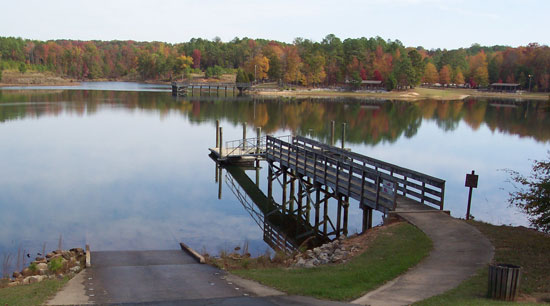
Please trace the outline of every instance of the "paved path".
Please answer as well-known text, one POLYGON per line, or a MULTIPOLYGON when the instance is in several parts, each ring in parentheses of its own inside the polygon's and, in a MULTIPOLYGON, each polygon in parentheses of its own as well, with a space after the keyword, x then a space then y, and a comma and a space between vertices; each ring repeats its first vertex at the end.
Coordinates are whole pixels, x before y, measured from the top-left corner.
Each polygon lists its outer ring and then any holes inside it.
POLYGON ((451 217, 444 212, 436 211, 417 210, 415 205, 399 204, 398 215, 421 229, 433 241, 433 249, 428 257, 408 272, 360 298, 354 301, 355 304, 370 305, 407 305, 447 291, 457 286, 489 263, 493 256, 493 247, 488 239, 472 226, 460 220, 451 217))
POLYGON ((48 305, 103 304, 150 305, 328 305, 349 305, 349 304, 317 300, 312 298, 293 296, 287 296, 280 292, 253 282, 241 279, 208 265, 201 264, 181 250, 172 250, 168 251, 126 251, 92 252, 92 267, 85 270, 72 279, 53 299, 49 301, 48 305))

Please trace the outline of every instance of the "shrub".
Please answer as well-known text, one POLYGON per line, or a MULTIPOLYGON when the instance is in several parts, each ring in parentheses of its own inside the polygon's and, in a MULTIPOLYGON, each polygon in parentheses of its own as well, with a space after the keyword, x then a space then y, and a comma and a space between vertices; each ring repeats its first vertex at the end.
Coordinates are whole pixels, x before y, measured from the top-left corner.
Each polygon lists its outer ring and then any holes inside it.
POLYGON ((37 264, 34 262, 33 262, 28 266, 30 267, 28 267, 31 272, 36 272, 37 270, 37 264))
POLYGON ((52 259, 48 264, 48 268, 50 271, 55 273, 59 271, 63 266, 61 257, 59 257, 52 259))

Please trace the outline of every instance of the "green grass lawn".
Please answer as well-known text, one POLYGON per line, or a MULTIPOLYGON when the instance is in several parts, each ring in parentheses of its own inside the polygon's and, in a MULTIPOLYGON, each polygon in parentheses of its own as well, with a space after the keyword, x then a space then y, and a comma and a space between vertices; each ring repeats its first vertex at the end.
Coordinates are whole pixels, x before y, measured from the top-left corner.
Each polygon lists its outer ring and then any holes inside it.
POLYGON ((68 281, 67 276, 61 280, 47 280, 37 283, 0 289, 0 305, 25 305, 23 306, 32 305, 40 305, 44 303, 52 296, 68 281))
MULTIPOLYGON (((550 236, 522 227, 496 226, 485 223, 471 221, 471 223, 490 239, 495 249, 494 261, 498 263, 507 263, 523 266, 523 273, 520 285, 520 291, 532 297, 523 299, 528 301, 536 298, 540 302, 550 302, 550 236)), ((486 298, 488 281, 488 268, 482 268, 475 276, 464 282, 458 287, 443 294, 420 302, 414 305, 505 305, 514 303, 494 301, 486 298)), ((541 305, 533 303, 523 303, 520 305, 541 305)))
POLYGON ((307 269, 303 268, 297 269, 278 268, 262 269, 236 270, 231 272, 240 276, 258 281, 264 284, 292 294, 313 296, 319 298, 335 300, 350 300, 356 298, 405 272, 411 267, 415 265, 423 258, 428 255, 432 247, 430 239, 417 228, 407 223, 401 223, 380 230, 365 252, 344 264, 331 265, 307 269))

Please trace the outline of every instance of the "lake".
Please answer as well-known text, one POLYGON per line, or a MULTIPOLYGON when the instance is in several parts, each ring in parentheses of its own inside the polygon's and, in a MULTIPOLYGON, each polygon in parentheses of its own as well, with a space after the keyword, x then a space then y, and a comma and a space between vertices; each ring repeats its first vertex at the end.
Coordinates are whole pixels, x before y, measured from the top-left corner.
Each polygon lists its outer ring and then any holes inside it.
MULTIPOLYGON (((61 235, 63 247, 81 247, 88 242, 93 250, 177 249, 181 241, 200 251, 216 253, 248 242, 251 253, 258 254, 268 249, 262 231, 234 194, 223 171, 222 198, 218 199, 215 164, 208 156, 208 148, 215 146, 215 121, 220 119, 225 141, 242 138, 242 122, 247 122, 249 138, 255 136, 256 126, 271 135, 303 135, 328 143, 330 120, 336 121, 338 137, 342 122, 347 122, 346 146, 356 152, 416 170, 446 180, 445 208, 455 217, 465 217, 468 189, 464 186, 465 174, 475 170, 479 177, 479 187, 473 191, 472 214, 476 219, 496 224, 529 225, 526 216, 507 203, 508 193, 514 189, 504 168, 527 174, 534 159, 546 159, 550 137, 550 113, 546 102, 485 99, 458 101, 434 101, 400 102, 347 99, 303 99, 248 97, 220 97, 204 95, 200 97, 173 98, 167 86, 114 82, 110 83, 84 83, 77 87, 52 87, 0 89, 0 255, 16 254, 19 246, 35 256, 46 243, 46 250, 56 249, 61 235)), ((361 211, 353 201, 350 208, 350 234, 361 230, 361 211)), ((267 171, 264 164, 260 172, 260 188, 266 192, 267 171)), ((381 223, 381 215, 376 214, 374 224, 381 223)), ((255 171, 247 171, 251 179, 255 179, 255 171)))

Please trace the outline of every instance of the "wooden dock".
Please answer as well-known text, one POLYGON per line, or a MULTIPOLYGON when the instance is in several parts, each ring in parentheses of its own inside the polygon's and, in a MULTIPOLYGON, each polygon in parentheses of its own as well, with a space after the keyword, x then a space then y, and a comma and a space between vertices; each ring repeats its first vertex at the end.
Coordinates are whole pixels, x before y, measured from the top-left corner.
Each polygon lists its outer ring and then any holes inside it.
POLYGON ((259 160, 266 160, 268 164, 268 183, 267 198, 278 206, 282 213, 292 214, 305 222, 312 222, 315 233, 320 233, 323 237, 347 235, 348 228, 348 210, 351 200, 356 200, 363 211, 363 230, 372 227, 373 209, 387 214, 400 210, 443 210, 444 204, 445 181, 435 177, 340 148, 300 136, 275 137, 271 136, 260 137, 259 129, 255 138, 246 138, 246 124, 243 124, 243 139, 222 143, 222 129, 217 123, 216 148, 210 148, 212 156, 221 163, 234 164, 259 164, 259 160), (328 207, 329 198, 337 200, 337 216, 334 222, 329 218, 328 207), (278 182, 282 188, 282 198, 277 202, 273 197, 273 182, 278 182))
POLYGON ((205 89, 209 93, 214 92, 218 95, 223 92, 227 96, 228 91, 234 95, 235 95, 237 89, 240 96, 245 91, 250 89, 252 87, 252 83, 218 83, 214 82, 208 83, 179 82, 172 82, 172 96, 179 96, 194 95, 196 89, 199 97, 205 89))

